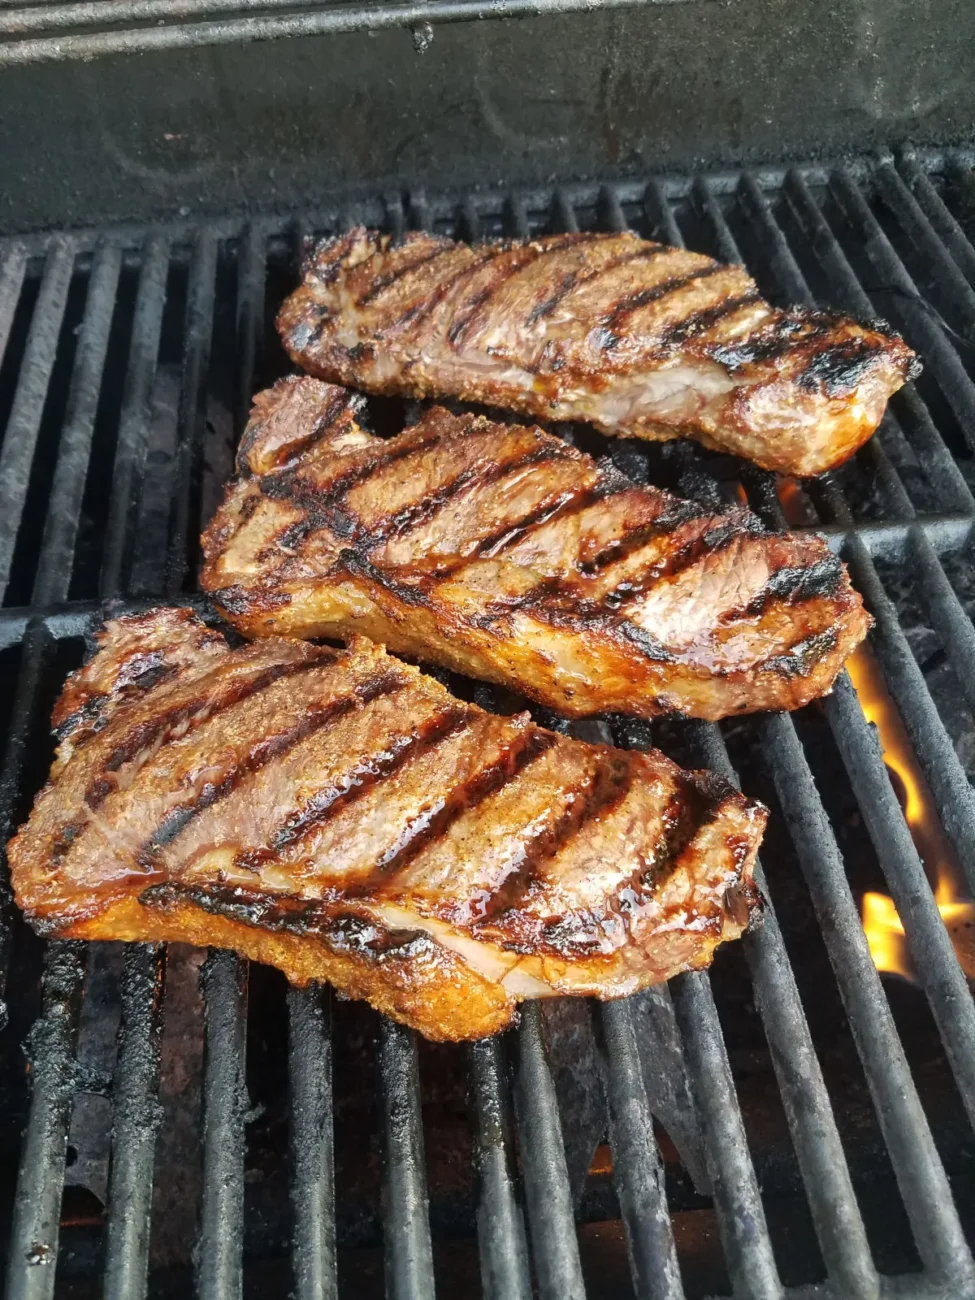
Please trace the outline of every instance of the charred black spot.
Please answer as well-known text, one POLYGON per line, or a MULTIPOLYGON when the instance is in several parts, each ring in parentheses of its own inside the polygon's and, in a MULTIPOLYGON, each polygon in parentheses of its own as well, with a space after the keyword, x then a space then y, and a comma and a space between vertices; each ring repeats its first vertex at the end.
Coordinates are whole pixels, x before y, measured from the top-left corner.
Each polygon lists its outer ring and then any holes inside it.
POLYGON ((89 694, 80 706, 53 731, 56 739, 59 743, 80 729, 100 730, 108 719, 102 713, 110 699, 110 694, 89 694))
POLYGON ((837 641, 837 632, 835 628, 827 628, 826 630, 797 642, 785 652, 767 659, 760 667, 765 671, 771 671, 787 679, 808 675, 822 659, 835 648, 837 641))
POLYGON ((854 337, 824 348, 812 356, 797 379, 798 386, 809 393, 821 389, 828 397, 842 397, 856 389, 873 367, 877 359, 885 349, 885 342, 862 337, 854 337))
POLYGON ((229 587, 217 589, 211 592, 212 599, 224 610, 231 615, 241 616, 247 613, 251 606, 251 597, 247 591, 237 583, 229 587))
POLYGON ((218 884, 190 886, 168 882, 151 886, 142 892, 139 901, 147 907, 164 912, 186 901, 213 915, 218 915, 248 926, 268 931, 313 938, 336 951, 375 961, 393 958, 414 959, 418 946, 433 947, 435 943, 425 931, 386 928, 366 917, 347 911, 337 911, 335 902, 272 894, 218 884))
POLYGON ((620 631, 625 638, 639 649, 644 656, 655 662, 662 663, 672 663, 676 661, 676 657, 670 649, 645 629, 625 619, 621 619, 619 625, 620 631))
POLYGON ((774 601, 798 603, 817 598, 832 598, 842 583, 844 575, 844 566, 838 557, 830 553, 814 564, 794 567, 783 567, 774 573, 764 587, 743 610, 724 615, 725 620, 741 615, 752 616, 761 614, 774 601))
POLYGON ((64 857, 77 838, 84 830, 88 823, 86 817, 66 824, 60 828, 57 834, 52 840, 50 850, 50 859, 51 865, 57 865, 64 857))
POLYGON ((431 603, 423 590, 396 581, 373 564, 363 554, 349 547, 340 552, 339 560, 348 572, 367 581, 375 584, 387 591, 397 599, 409 605, 419 607, 427 607, 431 603))

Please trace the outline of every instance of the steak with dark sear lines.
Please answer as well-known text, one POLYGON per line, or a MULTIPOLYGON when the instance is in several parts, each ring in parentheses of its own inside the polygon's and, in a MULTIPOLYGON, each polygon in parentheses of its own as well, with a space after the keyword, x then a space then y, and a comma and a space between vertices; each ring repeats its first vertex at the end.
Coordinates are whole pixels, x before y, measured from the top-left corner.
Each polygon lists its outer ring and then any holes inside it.
POLYGON ((683 435, 787 474, 814 475, 844 462, 875 431, 890 396, 920 369, 911 349, 883 323, 866 324, 808 309, 779 310, 764 302, 746 271, 696 253, 642 240, 630 232, 610 234, 574 233, 470 246, 418 231, 397 240, 360 228, 321 244, 307 262, 302 285, 284 303, 277 322, 285 347, 295 362, 320 378, 378 393, 457 398, 507 408, 540 419, 589 421, 607 434, 661 440, 683 435))
POLYGON ((234 649, 186 610, 162 609, 108 623, 93 661, 69 680, 53 717, 61 740, 49 782, 8 850, 16 900, 43 934, 92 939, 179 941, 229 948, 280 968, 296 984, 321 979, 436 1038, 459 1039, 494 1033, 509 1023, 519 1000, 559 993, 614 998, 708 963, 717 943, 741 934, 759 900, 751 877, 767 811, 712 774, 684 772, 662 755, 594 746, 541 729, 526 715, 500 717, 455 699, 437 682, 361 638, 345 651, 274 639, 234 649))
POLYGON ((614 711, 648 717, 671 710, 711 720, 746 710, 795 708, 825 692, 870 623, 841 561, 814 535, 771 535, 743 508, 716 514, 631 480, 536 427, 497 425, 482 417, 431 410, 416 425, 387 441, 368 435, 356 423, 356 400, 346 391, 308 378, 290 378, 258 397, 237 458, 240 474, 204 536, 205 566, 201 580, 230 622, 248 636, 342 637, 358 631, 405 654, 511 687, 572 717, 614 711))

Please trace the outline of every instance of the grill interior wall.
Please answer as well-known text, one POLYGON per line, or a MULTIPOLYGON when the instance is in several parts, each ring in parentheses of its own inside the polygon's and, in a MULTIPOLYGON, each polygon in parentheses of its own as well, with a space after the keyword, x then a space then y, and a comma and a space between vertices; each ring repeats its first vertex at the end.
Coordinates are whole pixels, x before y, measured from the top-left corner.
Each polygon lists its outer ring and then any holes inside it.
MULTIPOLYGON (((614 1173, 591 1176, 573 1203, 573 1122, 550 1011, 529 1006, 516 1034, 471 1048, 435 1048, 322 990, 297 991, 229 954, 211 954, 203 971, 203 1026, 192 961, 136 946, 116 958, 69 943, 40 944, 7 907, 1 956, 10 1010, 0 1060, 9 1296, 51 1296, 142 1295, 148 1265, 152 1294, 188 1287, 189 1251, 171 1253, 177 1199, 151 1180, 178 1159, 156 1132, 174 1125, 201 1123, 202 1143, 180 1223, 200 1222, 195 1269, 200 1293, 221 1298, 291 1286, 300 1300, 386 1288, 395 1298, 476 1290, 490 1297, 611 1295, 772 1297, 822 1281, 832 1297, 975 1295, 975 1271, 965 1233, 975 1201, 975 1009, 870 729, 845 676, 830 699, 797 715, 651 727, 610 720, 618 744, 658 743, 679 760, 733 771, 774 810, 764 856, 770 901, 764 927, 719 954, 713 973, 673 980, 656 1013, 673 1020, 706 1142, 708 1196, 696 1190, 651 1102, 658 1096, 640 1047, 641 1002, 577 1008, 577 1023, 603 1087, 597 1106, 614 1173), (879 979, 859 921, 859 897, 868 888, 891 893, 898 906, 924 992, 879 979), (85 1170, 105 1198, 85 1199, 75 1174, 61 1204, 73 1111, 114 1117, 111 1173, 85 1170), (95 1043, 82 995, 97 973, 121 1021, 116 1061, 95 1043), (187 1052, 182 1110, 171 1058, 187 1052)), ((894 399, 880 432, 847 467, 804 488, 792 502, 840 548, 878 623, 871 640, 972 893, 975 889, 975 800, 969 780, 975 665, 968 541, 973 519, 975 277, 970 176, 953 157, 905 156, 862 165, 504 193, 414 195, 274 223, 227 222, 30 237, 0 243, 0 613, 1 833, 24 817, 51 761, 46 719, 65 672, 78 663, 101 601, 120 609, 165 598, 193 601, 198 534, 226 472, 253 393, 285 369, 271 322, 307 236, 361 221, 471 236, 622 225, 749 265, 765 294, 779 303, 820 301, 897 323, 927 361, 924 376, 894 399)), ((747 500, 771 527, 786 522, 774 477, 686 445, 609 444, 587 431, 566 430, 587 449, 607 451, 626 471, 709 501, 747 500)), ((373 403, 378 426, 397 410, 373 403)))

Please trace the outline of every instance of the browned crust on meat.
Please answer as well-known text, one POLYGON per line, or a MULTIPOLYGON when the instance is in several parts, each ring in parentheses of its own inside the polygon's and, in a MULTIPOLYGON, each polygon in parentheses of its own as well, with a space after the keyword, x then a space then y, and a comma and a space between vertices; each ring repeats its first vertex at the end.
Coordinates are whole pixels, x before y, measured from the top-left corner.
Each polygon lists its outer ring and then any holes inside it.
POLYGON ((915 354, 885 322, 862 323, 830 313, 798 308, 782 311, 765 304, 744 268, 719 264, 705 256, 640 240, 632 233, 562 235, 468 246, 415 231, 399 240, 360 228, 321 243, 307 262, 302 284, 282 305, 277 325, 291 359, 322 379, 372 392, 423 397, 451 396, 504 407, 541 419, 587 419, 608 434, 657 440, 683 435, 753 460, 766 468, 801 476, 824 472, 849 458, 876 429, 890 395, 920 370, 915 354))
POLYGON ((344 652, 273 639, 231 650, 194 618, 155 611, 106 627, 100 651, 65 690, 71 694, 83 679, 110 685, 169 627, 175 671, 134 692, 118 691, 84 741, 62 757, 8 850, 15 899, 41 933, 66 937, 188 942, 228 947, 279 967, 297 984, 321 978, 436 1038, 475 1037, 505 1027, 523 997, 566 993, 614 998, 708 962, 717 943, 740 934, 759 902, 751 875, 767 811, 709 773, 684 773, 662 755, 592 746, 536 727, 526 714, 503 718, 454 699, 443 687, 360 637, 344 652))
POLYGON ((366 1000, 379 1011, 419 1031, 434 1041, 455 1041, 492 1035, 510 1025, 518 1004, 500 984, 487 981, 456 955, 419 932, 396 932, 349 915, 344 924, 337 919, 330 932, 318 936, 259 928, 204 908, 174 891, 171 895, 157 894, 144 904, 132 896, 119 899, 95 917, 77 921, 60 931, 61 937, 146 942, 185 942, 196 946, 232 949, 246 958, 279 968, 292 983, 302 987, 313 981, 329 982, 349 998, 366 1000))
POLYGON ((436 407, 400 436, 381 441, 361 431, 341 403, 341 389, 308 378, 286 381, 258 398, 239 464, 245 477, 232 484, 202 540, 206 560, 201 580, 230 622, 248 636, 329 637, 361 632, 403 653, 514 688, 572 717, 611 711, 649 716, 671 711, 712 719, 747 710, 797 708, 829 690, 845 658, 862 639, 871 623, 842 563, 816 535, 767 534, 752 514, 738 508, 718 515, 629 480, 536 427, 494 425, 483 417, 454 416, 436 407), (273 420, 275 453, 287 457, 287 469, 258 475, 268 420, 273 420), (315 413, 339 406, 344 413, 333 429, 323 428, 315 413), (296 455, 282 439, 290 411, 296 455), (310 420, 318 431, 310 448, 304 428, 310 420))

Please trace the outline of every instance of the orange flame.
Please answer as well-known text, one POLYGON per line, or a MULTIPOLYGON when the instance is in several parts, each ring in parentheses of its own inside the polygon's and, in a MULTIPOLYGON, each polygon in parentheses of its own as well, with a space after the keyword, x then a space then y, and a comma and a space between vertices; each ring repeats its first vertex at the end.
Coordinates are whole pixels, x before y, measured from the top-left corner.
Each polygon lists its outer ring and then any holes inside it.
POLYGON ((795 478, 787 476, 778 476, 777 490, 786 520, 789 524, 803 524, 809 522, 802 498, 800 484, 795 478))
MULTIPOLYGON (((975 904, 960 896, 965 892, 962 874, 953 848, 940 823, 929 786, 915 758, 913 748, 875 657, 865 645, 860 645, 846 664, 865 716, 877 726, 885 764, 892 775, 914 843, 934 888, 935 899, 962 965, 970 979, 975 979, 975 904)), ((862 923, 877 969, 915 979, 903 926, 892 899, 879 893, 865 893, 862 904, 862 923)))

